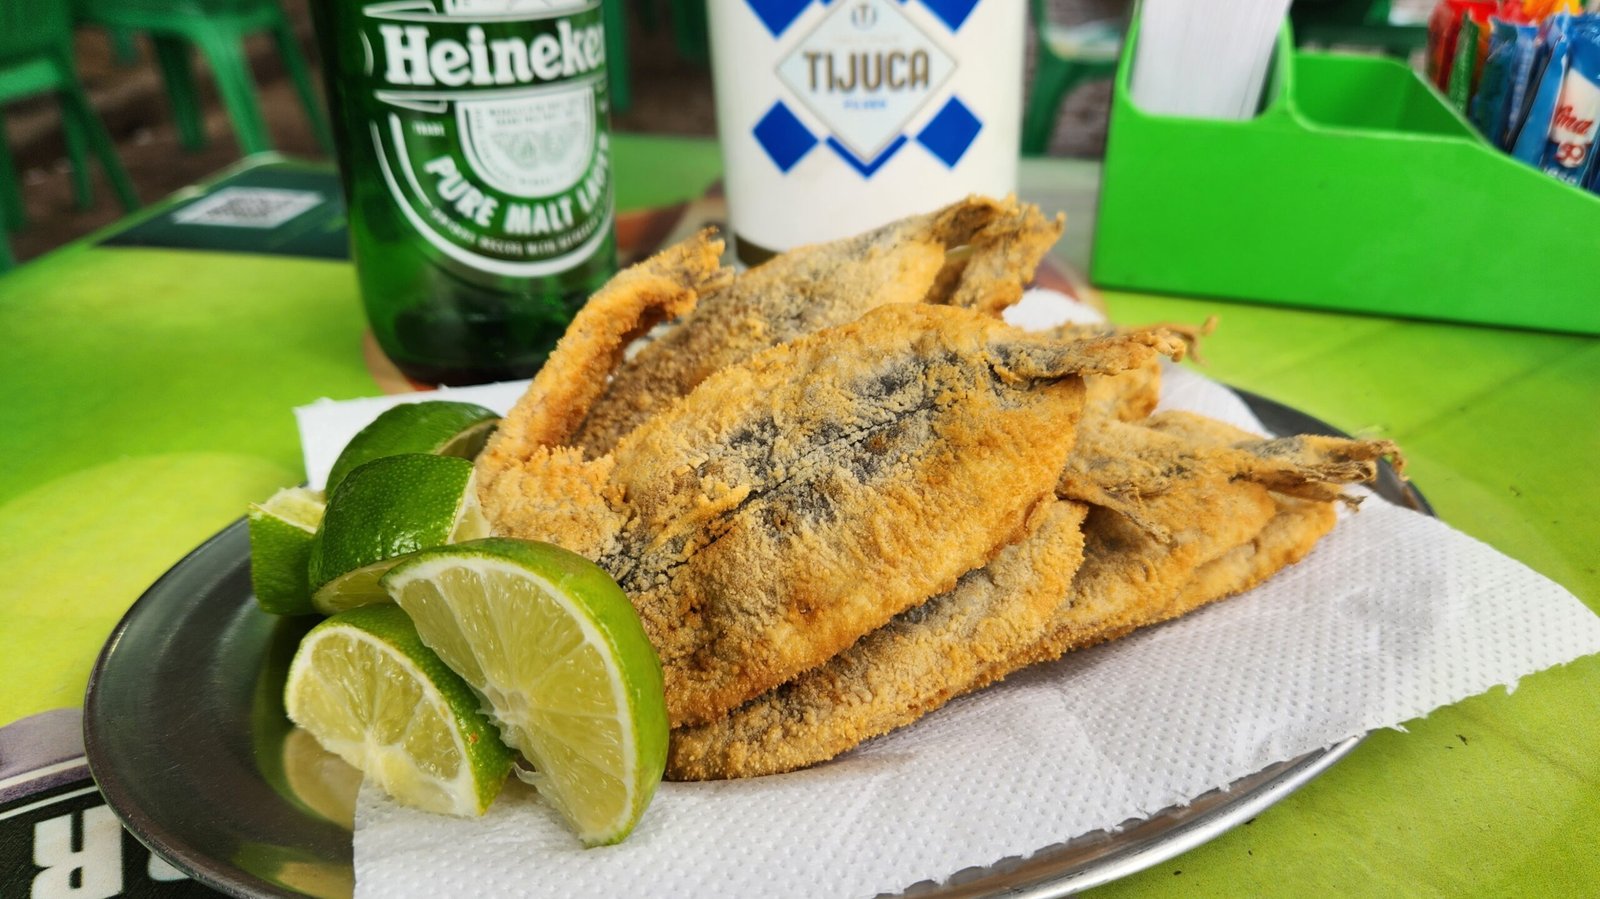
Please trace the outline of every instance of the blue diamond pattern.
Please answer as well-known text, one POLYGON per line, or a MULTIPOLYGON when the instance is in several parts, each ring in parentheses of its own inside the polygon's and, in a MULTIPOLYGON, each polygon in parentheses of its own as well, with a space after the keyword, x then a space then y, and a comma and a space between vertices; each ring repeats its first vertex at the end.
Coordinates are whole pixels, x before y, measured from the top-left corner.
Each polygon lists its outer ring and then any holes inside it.
POLYGON ((903 135, 899 135, 876 157, 870 161, 862 160, 853 153, 834 137, 829 136, 826 141, 827 145, 861 174, 863 178, 870 179, 877 170, 905 145, 907 138, 903 135))
POLYGON ((952 32, 958 31, 978 3, 978 0, 922 0, 923 4, 949 27, 952 32))
POLYGON ((782 101, 777 101, 753 128, 754 137, 781 171, 786 173, 817 144, 818 140, 782 101))
POLYGON ((775 38, 780 37, 801 13, 811 4, 812 0, 745 0, 751 9, 775 38))
POLYGON ((982 123, 965 104, 953 96, 917 136, 917 140, 936 157, 950 167, 954 167, 967 150, 982 128, 982 123))

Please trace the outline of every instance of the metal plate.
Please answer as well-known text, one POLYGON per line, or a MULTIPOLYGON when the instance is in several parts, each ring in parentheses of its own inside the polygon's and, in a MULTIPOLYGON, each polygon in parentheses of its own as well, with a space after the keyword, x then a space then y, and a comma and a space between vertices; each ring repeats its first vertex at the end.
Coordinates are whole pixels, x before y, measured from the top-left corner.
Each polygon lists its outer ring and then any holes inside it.
MULTIPOLYGON (((315 806, 295 794, 283 769, 284 741, 290 730, 280 699, 285 672, 300 638, 314 620, 275 618, 258 611, 251 591, 247 526, 241 519, 196 549, 153 585, 119 623, 92 670, 83 712, 88 763, 109 805, 137 838, 199 882, 239 897, 348 896, 354 886, 350 832, 310 810, 315 806)), ((1115 831, 1087 834, 1021 859, 961 872, 946 882, 912 885, 906 895, 1047 897, 1066 895, 1155 865, 1250 819, 1330 766, 1360 742, 1354 738, 1269 768, 1201 797, 1186 807, 1168 809, 1115 831)), ((1241 390, 1240 394, 1272 433, 1340 433, 1301 413, 1241 390)), ((1425 500, 1385 466, 1376 490, 1391 501, 1432 515, 1425 500)))

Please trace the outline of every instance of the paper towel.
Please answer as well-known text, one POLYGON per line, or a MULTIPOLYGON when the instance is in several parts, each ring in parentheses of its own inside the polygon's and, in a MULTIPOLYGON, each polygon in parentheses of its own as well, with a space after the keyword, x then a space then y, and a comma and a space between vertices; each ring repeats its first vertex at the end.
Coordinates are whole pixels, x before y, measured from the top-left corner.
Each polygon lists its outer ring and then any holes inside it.
POLYGON ((339 453, 352 437, 381 413, 404 403, 439 400, 475 403, 504 415, 525 391, 529 382, 523 380, 455 388, 443 387, 438 390, 337 401, 325 398, 294 410, 300 435, 308 487, 321 490, 325 485, 328 474, 339 453))
MULTIPOLYGON (((1392 727, 1524 675, 1600 650, 1600 620, 1562 587, 1443 523, 1372 498, 1342 521, 1307 559, 1247 594, 1131 636, 1021 673, 822 766, 786 775, 723 783, 663 785, 633 836, 619 846, 585 850, 534 792, 514 782, 483 820, 461 820, 405 809, 368 788, 360 796, 354 845, 357 899, 456 894, 503 896, 643 895, 713 897, 872 896, 1017 856, 1181 804, 1273 764, 1377 728, 1392 727)), ((1182 368, 1171 367, 1162 405, 1190 409, 1262 430, 1235 394, 1182 368)), ((492 389, 472 400, 505 409, 492 389)), ((496 388, 515 399, 516 386, 496 388)))

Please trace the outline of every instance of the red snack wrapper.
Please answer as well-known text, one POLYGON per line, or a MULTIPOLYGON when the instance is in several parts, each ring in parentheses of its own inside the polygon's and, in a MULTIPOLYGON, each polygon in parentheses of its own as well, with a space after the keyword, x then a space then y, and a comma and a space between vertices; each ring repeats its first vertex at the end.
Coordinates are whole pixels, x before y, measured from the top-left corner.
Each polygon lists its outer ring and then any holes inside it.
POLYGON ((1457 40, 1464 16, 1472 14, 1479 23, 1486 23, 1488 17, 1499 12, 1499 3, 1484 0, 1440 0, 1429 16, 1426 53, 1426 76, 1442 91, 1448 91, 1453 63, 1457 54, 1457 40))

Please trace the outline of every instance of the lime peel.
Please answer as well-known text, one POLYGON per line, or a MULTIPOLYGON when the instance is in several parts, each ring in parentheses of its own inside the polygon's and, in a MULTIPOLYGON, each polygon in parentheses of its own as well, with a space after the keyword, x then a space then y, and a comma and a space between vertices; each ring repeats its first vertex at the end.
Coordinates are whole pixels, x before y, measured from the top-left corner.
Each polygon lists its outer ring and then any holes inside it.
POLYGON ((397 405, 379 414, 347 443, 329 470, 326 488, 330 493, 349 473, 363 464, 386 456, 414 453, 445 455, 471 459, 480 451, 499 421, 497 413, 476 404, 446 400, 426 400, 397 405))
POLYGON ((261 608, 268 613, 280 615, 307 614, 313 612, 308 572, 311 547, 325 509, 322 492, 299 487, 290 487, 280 490, 263 503, 250 505, 247 515, 251 550, 251 576, 253 591, 261 608))
POLYGON ((312 544, 308 568, 312 606, 326 615, 389 599, 377 581, 393 565, 418 550, 488 535, 490 526, 479 504, 472 463, 460 458, 418 454, 403 454, 378 458, 354 469, 329 496, 327 512, 312 544))

